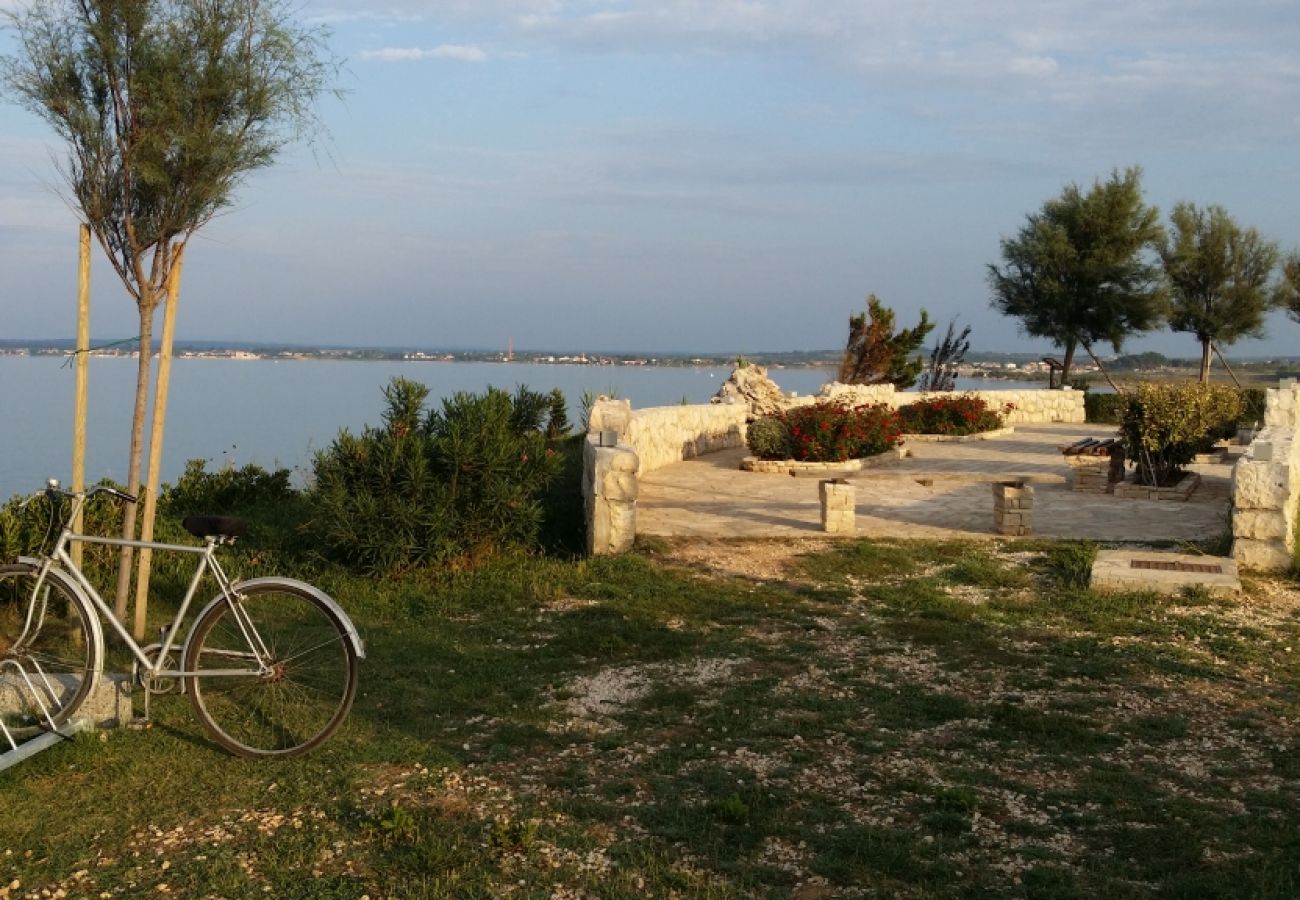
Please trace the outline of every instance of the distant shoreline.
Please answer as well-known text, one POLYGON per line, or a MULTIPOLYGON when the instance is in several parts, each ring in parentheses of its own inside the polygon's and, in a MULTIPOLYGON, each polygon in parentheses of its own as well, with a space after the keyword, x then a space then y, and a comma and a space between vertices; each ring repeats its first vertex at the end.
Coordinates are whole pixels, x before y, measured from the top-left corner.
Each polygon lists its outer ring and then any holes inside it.
MULTIPOLYGON (((833 371, 840 363, 839 351, 792 351, 745 354, 625 353, 573 351, 566 352, 465 350, 272 345, 235 342, 178 342, 173 355, 179 360, 294 361, 339 361, 405 363, 477 363, 598 367, 691 368, 727 369, 740 364, 757 364, 778 372, 784 369, 833 371)), ((1042 356, 1030 353, 994 353, 972 351, 958 370, 959 377, 982 380, 1048 383, 1047 367, 1042 356)), ((1186 380, 1194 377, 1200 360, 1164 358, 1157 354, 1144 354, 1140 357, 1123 357, 1118 365, 1112 360, 1105 361, 1111 378, 1128 382, 1136 380, 1186 380)), ((1233 364, 1238 376, 1247 384, 1266 385, 1278 378, 1300 376, 1300 357, 1237 361, 1233 364)), ((74 351, 74 342, 65 339, 39 340, 0 340, 0 357, 69 357, 74 351)), ((99 358, 135 359, 138 354, 127 341, 92 344, 92 353, 99 358)), ((1094 364, 1076 362, 1071 381, 1105 382, 1105 375, 1094 364)), ((1226 380, 1225 373, 1216 365, 1213 380, 1226 380)))

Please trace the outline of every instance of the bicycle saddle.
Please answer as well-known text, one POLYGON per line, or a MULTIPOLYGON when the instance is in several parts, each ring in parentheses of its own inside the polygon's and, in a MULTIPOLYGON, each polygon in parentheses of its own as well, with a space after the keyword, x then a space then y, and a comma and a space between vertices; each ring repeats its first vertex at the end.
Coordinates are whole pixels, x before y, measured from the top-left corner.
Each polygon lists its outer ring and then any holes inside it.
POLYGON ((242 536, 247 532, 248 522, 242 518, 230 516, 188 516, 183 519, 182 526, 192 535, 200 539, 215 538, 228 541, 242 536))

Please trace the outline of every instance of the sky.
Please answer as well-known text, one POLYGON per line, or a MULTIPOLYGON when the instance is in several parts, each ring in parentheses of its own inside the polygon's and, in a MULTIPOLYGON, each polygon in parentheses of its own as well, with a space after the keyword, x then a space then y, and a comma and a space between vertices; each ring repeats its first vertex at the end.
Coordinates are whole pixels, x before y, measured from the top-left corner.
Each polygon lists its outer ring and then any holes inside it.
MULTIPOLYGON (((185 258, 178 338, 351 345, 750 353, 842 347, 849 319, 873 292, 909 326, 924 307, 941 325, 958 315, 979 350, 1047 351, 990 307, 985 266, 999 260, 999 243, 1070 182, 1086 186, 1116 169, 1141 165, 1146 199, 1166 215, 1175 203, 1218 204, 1289 251, 1300 248, 1300 20, 1294 0, 910 0, 396 0, 307 2, 298 14, 331 30, 344 96, 318 106, 331 137, 313 147, 294 147, 242 185, 233 207, 196 236, 185 258)), ((65 151, 43 121, 10 103, 0 105, 0 338, 41 338, 73 335, 78 217, 62 198, 56 164, 65 151)), ((96 340, 135 334, 134 306, 107 265, 94 266, 92 325, 96 340)), ((1265 340, 1243 340, 1228 355, 1300 354, 1300 325, 1275 314, 1265 340)), ((1193 337, 1166 332, 1126 342, 1124 350, 1196 356, 1193 337)), ((0 53, 14 50, 11 35, 0 35, 0 53)))

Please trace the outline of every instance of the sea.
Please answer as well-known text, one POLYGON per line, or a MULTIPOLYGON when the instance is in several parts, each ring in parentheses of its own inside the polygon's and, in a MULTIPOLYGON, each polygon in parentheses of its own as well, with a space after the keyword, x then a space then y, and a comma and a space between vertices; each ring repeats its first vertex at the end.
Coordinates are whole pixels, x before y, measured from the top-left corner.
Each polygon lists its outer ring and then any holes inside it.
MULTIPOLYGON (((460 391, 484 391, 489 385, 513 392, 519 384, 545 393, 559 387, 567 399, 571 423, 579 424, 583 392, 628 398, 634 408, 708 402, 731 372, 729 368, 559 364, 509 362, 302 360, 179 358, 173 361, 163 459, 162 480, 173 480, 191 459, 205 460, 211 468, 249 464, 292 469, 297 483, 305 483, 315 453, 328 447, 343 428, 355 432, 380 422, 384 387, 398 375, 429 386, 431 403, 460 391)), ((67 359, 53 356, 0 356, 0 499, 37 490, 50 478, 70 482, 75 372, 67 359)), ((137 361, 129 357, 105 356, 91 358, 87 426, 87 483, 109 478, 125 483, 137 361)), ((769 368, 769 374, 785 392, 815 394, 834 374, 825 368, 769 368)), ((959 379, 958 389, 1011 389, 1043 385, 981 379, 959 379)))

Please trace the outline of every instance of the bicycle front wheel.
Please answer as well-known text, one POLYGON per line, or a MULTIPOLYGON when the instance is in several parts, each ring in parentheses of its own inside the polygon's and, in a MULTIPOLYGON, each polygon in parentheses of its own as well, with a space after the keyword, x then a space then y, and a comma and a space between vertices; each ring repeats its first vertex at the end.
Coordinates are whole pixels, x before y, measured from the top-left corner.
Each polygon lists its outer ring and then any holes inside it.
POLYGON ((0 752, 11 749, 5 733, 15 745, 64 724, 91 693, 103 650, 92 620, 93 613, 84 606, 79 595, 54 570, 47 573, 37 589, 39 568, 23 563, 0 566, 0 724, 0 752))
POLYGON ((287 757, 305 753, 325 741, 344 722, 355 696, 357 681, 357 654, 343 623, 329 607, 295 585, 265 582, 239 590, 233 603, 225 600, 212 605, 197 622, 185 651, 183 667, 187 674, 187 689, 197 716, 213 740, 230 752, 244 757, 287 757))

